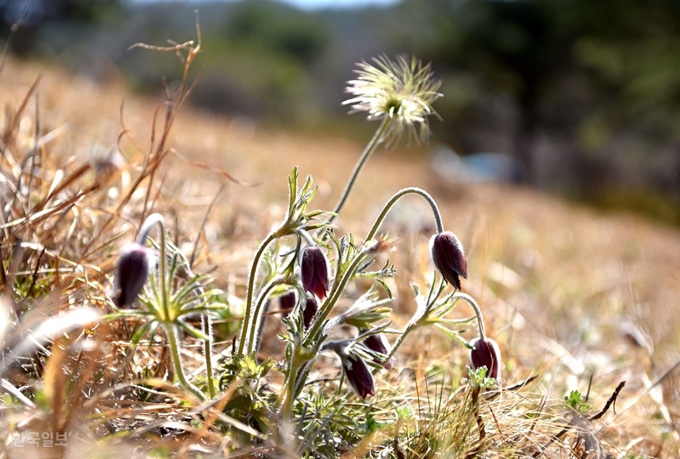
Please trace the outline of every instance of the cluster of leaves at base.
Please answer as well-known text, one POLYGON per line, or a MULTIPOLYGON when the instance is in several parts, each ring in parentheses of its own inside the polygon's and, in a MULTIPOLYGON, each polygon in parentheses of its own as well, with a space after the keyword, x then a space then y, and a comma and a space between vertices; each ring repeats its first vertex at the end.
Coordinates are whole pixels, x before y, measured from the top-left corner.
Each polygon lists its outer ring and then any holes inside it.
POLYGON ((263 433, 269 431, 272 423, 272 415, 276 400, 275 394, 263 383, 265 377, 274 366, 275 362, 271 358, 259 363, 247 356, 236 355, 233 359, 228 359, 224 364, 219 381, 219 391, 224 392, 230 390, 233 384, 238 385, 229 399, 224 409, 224 413, 263 433))
POLYGON ((300 443, 298 452, 301 457, 310 458, 314 457, 329 458, 339 457, 342 452, 350 449, 368 435, 380 428, 380 424, 376 421, 371 412, 372 407, 363 403, 349 404, 346 397, 333 394, 322 394, 311 390, 308 396, 302 398, 297 401, 294 408, 295 418, 299 419, 296 435, 300 443))

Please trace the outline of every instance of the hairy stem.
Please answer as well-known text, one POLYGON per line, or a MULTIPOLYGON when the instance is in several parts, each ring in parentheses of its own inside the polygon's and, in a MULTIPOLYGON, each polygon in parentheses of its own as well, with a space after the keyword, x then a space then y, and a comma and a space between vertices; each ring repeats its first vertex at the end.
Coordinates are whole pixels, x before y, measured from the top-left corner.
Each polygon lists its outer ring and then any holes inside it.
POLYGON ((171 355, 172 360, 176 377, 181 386, 188 390, 198 397, 201 401, 205 401, 206 397, 201 390, 189 382, 186 378, 181 363, 178 340, 178 328, 173 324, 166 324, 164 326, 168 338, 171 355))
POLYGON ((384 360, 387 362, 392 358, 398 349, 402 344, 408 334, 416 328, 417 328, 417 324, 413 322, 409 322, 406 326, 404 330, 399 336, 395 342, 392 346, 387 356, 384 360))
POLYGON ((253 314, 253 321, 250 332, 248 336, 248 346, 246 349, 246 354, 256 354, 259 346, 261 332, 262 316, 264 312, 263 304, 264 304, 271 291, 277 286, 285 283, 285 278, 277 277, 263 287, 256 301, 255 308, 253 314))
POLYGON ((481 310, 481 309, 474 299, 470 295, 460 292, 459 292, 454 295, 454 298, 459 298, 465 300, 473 309, 476 315, 479 332, 479 336, 481 340, 485 340, 486 336, 483 316, 481 310))
MULTIPOLYGON (((327 318, 338 299, 360 265, 367 255, 364 250, 357 255, 343 275, 339 282, 336 282, 333 286, 329 296, 320 308, 319 312, 308 333, 305 342, 310 344, 323 328, 323 323, 327 318)), ((432 197, 422 189, 414 187, 402 189, 390 198, 383 208, 373 225, 366 238, 366 242, 372 240, 389 212, 399 199, 409 194, 417 194, 424 198, 432 208, 433 213, 438 232, 443 232, 443 227, 442 218, 436 203, 432 197)))
POLYGON ((157 225, 159 229, 160 249, 159 263, 162 309, 165 320, 169 319, 170 315, 166 285, 166 243, 165 224, 164 217, 158 213, 153 213, 146 218, 138 235, 136 242, 141 245, 145 245, 148 236, 152 228, 157 225))
MULTIPOLYGON (((171 316, 168 298, 166 264, 166 234, 164 217, 158 213, 153 213, 146 218, 138 235, 136 242, 144 246, 148 236, 154 225, 159 227, 160 250, 159 271, 162 308, 164 320, 170 320, 171 316)), ((195 386, 186 379, 181 364, 179 353, 178 331, 176 326, 171 323, 165 323, 164 327, 168 336, 169 345, 175 372, 181 385, 197 395, 201 400, 205 400, 205 395, 195 386)), ((212 328, 211 319, 205 313, 202 317, 202 331, 209 337, 204 342, 204 349, 208 380, 208 386, 210 398, 214 398, 215 392, 213 377, 212 352, 212 328)))
POLYGON ((409 187, 401 190, 391 197, 389 201, 384 206, 371 229, 366 238, 367 241, 371 240, 375 235, 379 229, 388 213, 397 201, 408 194, 417 194, 425 199, 432 209, 438 234, 439 233, 443 232, 443 223, 441 214, 435 201, 429 193, 417 187, 409 187))
POLYGON ((294 348, 292 354, 290 367, 281 394, 283 401, 279 400, 281 408, 280 411, 280 415, 282 419, 286 420, 290 419, 294 401, 296 397, 296 383, 299 370, 301 368, 300 363, 297 357, 297 349, 294 348))
POLYGON ((237 352, 239 354, 243 354, 249 333, 249 329, 251 326, 251 314, 255 283, 259 269, 260 259, 269 244, 279 237, 279 231, 275 231, 270 233, 260 245, 251 263, 251 268, 249 276, 246 298, 246 304, 237 352))
POLYGON ((353 170, 342 194, 338 202, 333 210, 334 214, 329 218, 328 222, 331 223, 336 218, 346 202, 350 194, 358 176, 365 164, 376 149, 378 145, 382 142, 384 133, 386 132, 393 120, 393 118, 385 117, 364 150, 359 160, 356 164, 353 170))
POLYGON ((311 326, 306 338, 305 343, 312 343, 316 340, 315 338, 323 330, 325 321, 347 285, 352 278, 354 273, 359 267, 362 261, 365 260, 365 253, 363 252, 356 256, 349 267, 345 272, 339 282, 335 283, 329 296, 320 308, 318 313, 311 326))

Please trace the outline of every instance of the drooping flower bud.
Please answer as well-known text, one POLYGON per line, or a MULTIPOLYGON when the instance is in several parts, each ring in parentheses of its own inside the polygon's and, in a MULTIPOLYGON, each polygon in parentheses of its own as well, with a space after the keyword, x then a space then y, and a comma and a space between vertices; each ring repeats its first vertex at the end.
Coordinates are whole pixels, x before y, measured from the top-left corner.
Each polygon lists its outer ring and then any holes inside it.
POLYGON ((282 312, 287 313, 293 309, 297 303, 297 294, 295 290, 292 290, 284 294, 279 297, 279 307, 282 312))
POLYGON ((430 241, 430 250, 435 265, 442 275, 445 280, 459 290, 461 290, 460 277, 467 278, 467 262, 462 244, 457 236, 450 231, 446 231, 433 236, 430 241))
POLYGON ((114 279, 114 304, 120 308, 130 307, 134 302, 141 291, 148 277, 151 270, 153 256, 150 249, 138 243, 128 243, 120 251, 114 279))
POLYGON ((372 374, 366 363, 361 358, 351 355, 346 355, 342 360, 343 368, 348 381, 355 392, 361 397, 365 399, 367 395, 375 395, 374 383, 374 379, 372 374))
MULTIPOLYGON (((388 355, 390 351, 390 346, 387 340, 383 334, 375 334, 377 335, 372 335, 366 338, 363 343, 367 348, 373 351, 381 354, 388 355)), ((392 369, 392 363, 390 359, 383 361, 377 361, 375 362, 381 364, 384 368, 388 370, 392 369)))
POLYGON ((306 299, 305 308, 303 312, 303 318, 305 330, 308 329, 317 313, 319 308, 318 302, 315 298, 311 297, 306 299))
POLYGON ((319 247, 307 247, 302 251, 301 266, 301 277, 304 290, 315 295, 321 299, 325 299, 329 286, 329 273, 328 263, 325 256, 319 247))
POLYGON ((489 338, 484 339, 476 338, 470 343, 472 347, 470 351, 470 357, 474 371, 484 366, 487 368, 487 377, 490 377, 500 381, 501 354, 498 346, 496 342, 489 338))

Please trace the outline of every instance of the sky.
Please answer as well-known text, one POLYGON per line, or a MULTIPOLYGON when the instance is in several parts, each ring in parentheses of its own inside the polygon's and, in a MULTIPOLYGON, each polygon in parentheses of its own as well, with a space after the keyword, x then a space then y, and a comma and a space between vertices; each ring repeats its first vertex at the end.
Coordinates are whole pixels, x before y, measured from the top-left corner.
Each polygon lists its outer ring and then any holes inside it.
MULTIPOLYGON (((342 8, 345 9, 369 6, 389 6, 397 3, 401 0, 276 0, 285 3, 286 3, 304 10, 312 11, 330 8, 338 9, 342 8)), ((167 0, 126 0, 130 3, 141 3, 162 2, 167 0)), ((200 3, 207 0, 185 0, 186 3, 200 3)), ((226 1, 240 1, 238 0, 223 0, 226 1)))
POLYGON ((388 6, 398 3, 399 0, 278 0, 293 5, 301 9, 310 10, 314 10, 326 8, 352 8, 366 6, 388 6))

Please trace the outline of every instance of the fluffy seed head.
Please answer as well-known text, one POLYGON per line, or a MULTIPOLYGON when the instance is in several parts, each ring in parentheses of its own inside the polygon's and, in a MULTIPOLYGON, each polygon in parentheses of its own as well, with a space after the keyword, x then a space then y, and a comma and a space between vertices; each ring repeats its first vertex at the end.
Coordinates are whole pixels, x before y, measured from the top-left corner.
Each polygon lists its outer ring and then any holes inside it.
POLYGON ((352 109, 350 113, 359 112, 367 112, 369 120, 390 118, 393 120, 383 138, 387 143, 394 143, 406 129, 417 141, 426 141, 429 135, 428 116, 437 114, 430 105, 442 95, 437 91, 442 82, 434 80, 430 65, 424 65, 414 57, 398 56, 395 62, 383 56, 373 59, 374 65, 364 62, 358 64, 357 79, 349 81, 345 91, 353 97, 343 102, 343 105, 350 105, 352 109))

